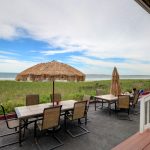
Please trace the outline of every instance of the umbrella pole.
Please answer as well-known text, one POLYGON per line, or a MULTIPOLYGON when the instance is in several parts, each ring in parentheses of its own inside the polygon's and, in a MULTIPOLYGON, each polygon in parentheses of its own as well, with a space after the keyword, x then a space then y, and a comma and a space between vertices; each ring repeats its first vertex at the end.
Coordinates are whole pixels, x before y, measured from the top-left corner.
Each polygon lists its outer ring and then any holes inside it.
POLYGON ((54 80, 53 83, 53 107, 54 105, 54 88, 55 84, 54 86, 54 80))

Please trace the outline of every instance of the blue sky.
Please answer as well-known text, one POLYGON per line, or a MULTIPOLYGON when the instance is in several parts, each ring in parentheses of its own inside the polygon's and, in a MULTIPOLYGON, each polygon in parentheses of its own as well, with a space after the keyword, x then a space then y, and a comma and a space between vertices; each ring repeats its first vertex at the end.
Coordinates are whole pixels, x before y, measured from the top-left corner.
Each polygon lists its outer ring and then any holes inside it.
POLYGON ((120 74, 129 74, 150 75, 150 61, 149 57, 150 51, 150 15, 145 11, 133 0, 126 0, 122 1, 118 0, 104 0, 106 1, 98 0, 93 1, 91 0, 42 0, 15 0, 11 1, 7 0, 0 0, 0 72, 19 72, 38 63, 55 60, 66 63, 76 68, 85 73, 99 74, 111 74, 114 66, 116 66, 120 74))

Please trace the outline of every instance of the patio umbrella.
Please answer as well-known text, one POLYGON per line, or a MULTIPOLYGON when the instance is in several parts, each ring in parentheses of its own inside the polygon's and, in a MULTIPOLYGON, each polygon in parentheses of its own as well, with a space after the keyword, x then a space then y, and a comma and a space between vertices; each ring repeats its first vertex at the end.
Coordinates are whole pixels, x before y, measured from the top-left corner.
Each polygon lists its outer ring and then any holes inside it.
POLYGON ((117 95, 121 94, 121 90, 119 78, 119 75, 116 67, 114 67, 112 74, 112 79, 111 84, 110 93, 116 96, 119 96, 117 95))
POLYGON ((38 64, 27 69, 18 74, 16 78, 17 81, 25 81, 29 80, 34 81, 45 81, 43 80, 52 81, 53 83, 53 106, 54 104, 54 84, 55 80, 59 80, 76 81, 84 81, 85 79, 85 74, 84 74, 78 70, 74 68, 73 67, 66 64, 55 61, 50 61, 52 62, 42 63, 38 64))

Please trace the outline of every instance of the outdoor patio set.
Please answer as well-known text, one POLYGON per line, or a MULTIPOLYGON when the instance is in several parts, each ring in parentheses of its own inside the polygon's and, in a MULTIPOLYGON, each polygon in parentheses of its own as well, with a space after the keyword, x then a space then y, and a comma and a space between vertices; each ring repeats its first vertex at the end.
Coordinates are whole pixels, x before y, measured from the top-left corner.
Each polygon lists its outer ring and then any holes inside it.
MULTIPOLYGON (((40 104, 39 101, 39 95, 35 94, 30 95, 26 95, 26 106, 15 107, 15 112, 17 117, 14 119, 8 120, 4 108, 1 104, 1 106, 8 129, 15 129, 15 132, 13 133, 2 135, 0 137, 10 136, 13 134, 19 134, 18 140, 14 142, 14 141, 9 143, 8 140, 7 143, 1 141, 0 140, 1 144, 0 148, 4 148, 9 146, 13 144, 19 143, 20 148, 24 142, 30 137, 26 136, 28 131, 32 133, 33 132, 34 144, 41 150, 41 144, 39 144, 39 132, 46 132, 46 134, 50 132, 55 140, 55 144, 50 145, 50 149, 58 148, 65 144, 56 134, 60 129, 64 129, 65 133, 68 133, 71 137, 75 138, 85 134, 93 131, 93 127, 91 131, 83 126, 87 124, 88 120, 91 121, 87 117, 90 101, 91 103, 91 97, 93 97, 94 103, 93 108, 94 106, 95 113, 98 106, 102 111, 106 107, 110 115, 114 110, 115 114, 124 110, 127 112, 127 119, 130 120, 129 115, 130 109, 134 110, 136 104, 137 104, 139 96, 139 92, 138 90, 131 94, 121 94, 121 90, 119 80, 119 75, 115 66, 112 75, 112 81, 110 90, 110 94, 103 95, 101 88, 96 90, 96 96, 84 95, 83 100, 79 101, 73 100, 61 100, 61 93, 55 93, 54 88, 54 81, 58 79, 72 80, 81 81, 85 79, 85 75, 79 71, 72 67, 62 63, 55 61, 47 63, 42 63, 34 66, 22 72, 17 76, 16 80, 28 80, 28 78, 34 81, 45 80, 49 80, 53 81, 53 91, 50 97, 52 102, 40 104), (69 121, 73 122, 71 125, 69 121), (99 107, 97 104, 101 104, 99 107), (111 108, 114 106, 114 109, 111 108)), ((96 124, 95 129, 100 124, 96 124)))
MULTIPOLYGON (((86 126, 87 122, 87 112, 88 108, 89 100, 85 100, 78 102, 74 100, 60 101, 59 96, 60 98, 60 94, 54 94, 54 98, 52 98, 53 96, 52 94, 51 97, 54 101, 54 105, 53 107, 53 103, 47 103, 39 104, 39 95, 33 95, 27 95, 26 98, 26 106, 15 107, 15 111, 17 116, 17 118, 8 120, 6 115, 4 107, 1 105, 4 115, 7 126, 10 129, 15 129, 15 131, 13 134, 18 133, 19 133, 19 139, 15 142, 7 144, 2 145, 0 148, 1 148, 14 144, 19 143, 20 147, 21 146, 25 136, 25 131, 29 129, 28 128, 29 124, 34 124, 34 133, 35 143, 40 147, 38 143, 37 134, 37 128, 40 131, 48 130, 52 129, 52 136, 57 140, 58 144, 49 149, 53 149, 55 148, 63 145, 63 143, 55 134, 56 131, 59 130, 60 126, 60 118, 64 117, 64 130, 73 137, 77 137, 84 134, 88 133, 89 131, 81 125, 81 119, 83 118, 85 119, 84 123, 86 126), (73 120, 78 120, 78 125, 76 126, 83 130, 79 133, 75 134, 70 131, 67 124, 68 121, 75 121, 73 120), (22 135, 22 130, 24 131, 22 135)), ((7 135, 1 135, 1 137, 6 136, 10 136, 11 134, 5 134, 7 135)))
MULTIPOLYGON (((43 131, 48 131, 52 133, 52 137, 57 141, 56 145, 54 145, 49 149, 53 149, 56 148, 65 144, 56 136, 56 132, 58 132, 61 127, 62 125, 63 127, 64 131, 74 138, 83 135, 90 132, 89 131, 89 130, 84 127, 83 128, 83 122, 86 126, 88 121, 87 117, 89 106, 91 100, 91 96, 87 95, 84 96, 82 101, 69 100, 63 101, 61 99, 61 95, 60 93, 50 94, 51 99, 54 100, 54 103, 47 103, 39 104, 39 95, 34 94, 32 95, 27 95, 26 98, 26 106, 15 107, 15 111, 17 116, 17 118, 9 120, 6 115, 4 107, 1 105, 5 118, 6 123, 8 128, 11 129, 15 129, 15 132, 13 133, 12 134, 19 134, 19 137, 17 141, 10 143, 6 144, 2 144, 0 148, 3 148, 17 143, 21 146, 25 139, 27 130, 31 130, 32 129, 28 128, 32 123, 34 134, 33 136, 34 138, 35 143, 39 148, 40 146, 38 142, 37 129, 39 129, 38 133, 38 135, 42 135, 39 132, 40 131, 45 132, 43 131), (72 121, 74 122, 71 126, 73 126, 74 127, 70 129, 70 125, 70 122, 68 126, 68 121, 72 121), (61 124, 60 126, 60 120, 65 123, 61 124), (84 123, 83 121, 83 117, 84 119, 84 123)), ((131 107, 134 108, 138 101, 139 92, 137 90, 135 93, 133 97, 128 95, 124 95, 114 96, 110 94, 106 95, 101 95, 101 89, 97 89, 96 92, 96 96, 94 96, 94 103, 93 107, 94 107, 96 112, 97 107, 99 107, 102 111, 106 106, 110 116, 112 111, 111 105, 115 105, 115 106, 114 110, 117 115, 120 110, 127 110, 128 116, 127 114, 127 119, 129 119, 129 112, 131 107)), ((11 134, 7 134, 5 135, 1 135, 1 137, 6 136, 10 136, 11 134)))

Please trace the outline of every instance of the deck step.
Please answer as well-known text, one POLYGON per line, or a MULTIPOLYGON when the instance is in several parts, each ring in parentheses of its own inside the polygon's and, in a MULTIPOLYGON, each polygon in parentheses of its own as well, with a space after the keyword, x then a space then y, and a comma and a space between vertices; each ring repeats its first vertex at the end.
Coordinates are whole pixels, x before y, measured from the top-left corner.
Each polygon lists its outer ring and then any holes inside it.
POLYGON ((144 133, 139 133, 139 132, 133 135, 118 145, 111 150, 150 150, 150 131, 149 129, 143 132, 144 133))

